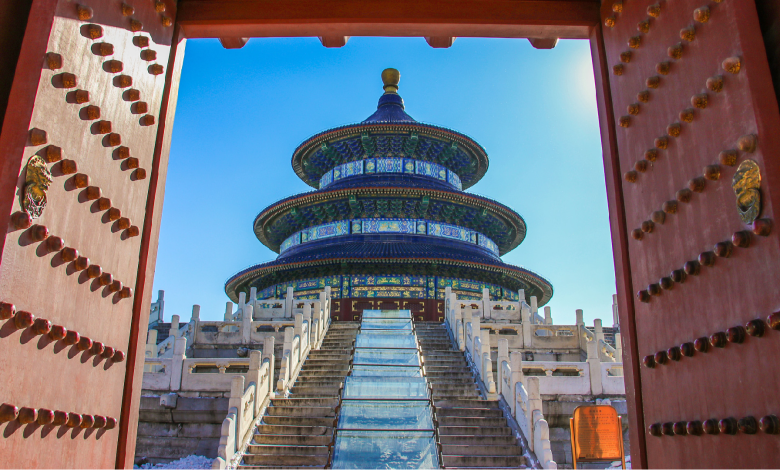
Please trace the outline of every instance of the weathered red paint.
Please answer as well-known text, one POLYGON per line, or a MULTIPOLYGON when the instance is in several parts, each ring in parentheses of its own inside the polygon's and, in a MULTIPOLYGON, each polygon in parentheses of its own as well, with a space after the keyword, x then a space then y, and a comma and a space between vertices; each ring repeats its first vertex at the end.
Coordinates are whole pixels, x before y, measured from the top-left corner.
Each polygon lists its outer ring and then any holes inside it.
MULTIPOLYGON (((759 317, 763 318, 780 308, 780 295, 777 291, 780 248, 776 231, 767 237, 753 236, 749 249, 729 246, 734 233, 751 229, 739 219, 730 182, 737 168, 721 164, 719 180, 703 179, 709 165, 719 163, 719 152, 736 148, 742 135, 757 134, 759 144, 756 152, 739 152, 738 164, 749 158, 758 162, 762 172, 763 217, 773 219, 778 202, 778 161, 780 118, 755 7, 752 2, 709 3, 710 19, 704 23, 694 20, 694 10, 706 5, 696 1, 662 2, 660 16, 651 20, 648 33, 637 32, 637 24, 647 18, 648 3, 625 3, 613 29, 603 28, 605 85, 610 87, 611 102, 602 105, 601 120, 613 133, 612 181, 608 180, 611 213, 623 219, 612 231, 621 303, 621 325, 629 329, 626 340, 632 366, 626 369, 628 397, 634 405, 631 417, 631 448, 646 447, 646 459, 633 463, 653 467, 773 467, 780 455, 780 441, 767 433, 726 435, 654 437, 647 428, 654 423, 677 423, 681 433, 686 422, 776 414, 776 397, 772 384, 780 379, 780 369, 772 359, 780 350, 776 335, 747 339, 741 344, 728 341, 726 331, 759 317), (672 135, 677 127, 680 131, 632 183, 620 178, 665 134, 672 135), (718 346, 675 361, 667 359, 669 350, 707 336, 718 346), (689 274, 684 283, 674 283, 671 290, 658 288, 670 282, 661 279, 694 259, 701 264, 698 275, 689 274), (652 227, 647 221, 682 189, 687 202, 679 202, 677 211, 652 227), (722 61, 735 56, 741 57, 741 70, 735 75, 723 69, 722 61), (722 92, 708 90, 707 79, 718 74, 725 78, 722 92), (681 39, 680 30, 694 24, 697 36, 691 42, 681 39), (612 67, 621 63, 619 55, 630 49, 633 54, 617 76, 612 67), (625 234, 643 225, 651 229, 638 241, 625 234), (655 368, 639 367, 636 358, 655 355, 655 368), (653 295, 633 305, 633 292, 644 289, 653 295), (683 43, 681 57, 671 59, 670 47, 683 43), (659 88, 646 88, 645 80, 659 75, 659 88), (641 35, 640 47, 629 49, 628 38, 641 35), (620 116, 630 116, 630 127, 615 127, 620 116), (637 100, 637 93, 650 89, 647 103, 637 100), (629 106, 639 103, 639 114, 630 114, 629 106), (701 93, 708 94, 707 106, 702 108, 701 93)), ((604 5, 603 17, 615 14, 604 5)))

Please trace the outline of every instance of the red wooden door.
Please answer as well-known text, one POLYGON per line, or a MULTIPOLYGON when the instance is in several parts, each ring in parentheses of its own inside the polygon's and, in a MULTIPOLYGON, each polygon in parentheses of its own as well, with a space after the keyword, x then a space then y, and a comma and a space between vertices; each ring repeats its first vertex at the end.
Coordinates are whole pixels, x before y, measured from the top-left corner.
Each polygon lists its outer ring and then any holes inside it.
POLYGON ((621 300, 621 323, 626 341, 627 391, 635 412, 631 417, 631 444, 635 467, 776 467, 780 454, 777 419, 780 409, 775 386, 780 382, 780 332, 768 327, 766 318, 780 309, 780 247, 777 229, 771 229, 775 208, 780 202, 780 119, 755 6, 752 1, 629 1, 603 4, 602 17, 606 25, 592 37, 600 78, 599 93, 615 256, 621 300))
MULTIPOLYGON (((34 0, 27 22, 18 62, 2 64, 15 70, 0 139, 0 189, 1 218, 8 228, 2 243, 0 278, 0 403, 6 404, 0 412, 0 467, 109 467, 132 464, 141 378, 135 365, 142 361, 150 290, 155 253, 164 174, 167 146, 167 133, 183 49, 173 44, 175 1, 106 1, 34 0), (21 410, 21 417, 12 421, 15 407, 21 410), (73 426, 57 424, 63 415, 73 426), (56 410, 53 424, 47 415, 56 410)), ((26 19, 2 17, 4 25, 26 19)))

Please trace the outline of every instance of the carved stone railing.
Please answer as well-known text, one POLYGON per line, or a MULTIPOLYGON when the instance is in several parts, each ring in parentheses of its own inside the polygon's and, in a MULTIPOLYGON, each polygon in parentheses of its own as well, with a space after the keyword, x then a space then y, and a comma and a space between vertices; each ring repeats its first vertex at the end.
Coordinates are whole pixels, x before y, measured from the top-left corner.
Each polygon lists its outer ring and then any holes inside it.
POLYGON ((480 317, 477 315, 473 315, 470 321, 465 324, 465 355, 468 363, 477 378, 477 384, 484 396, 489 400, 497 400, 496 385, 492 369, 492 362, 490 354, 489 336, 489 332, 480 330, 480 317))
POLYGON ((525 438, 530 449, 535 455, 541 467, 545 469, 557 469, 557 463, 553 460, 549 434, 549 426, 542 413, 542 402, 540 390, 540 377, 524 377, 521 352, 508 353, 508 341, 502 340, 499 344, 498 358, 499 378, 499 395, 509 406, 514 420, 525 438))
MULTIPOLYGON (((595 340, 587 343, 588 354, 586 362, 533 361, 524 363, 522 352, 509 352, 509 342, 505 339, 499 339, 495 389, 499 400, 503 400, 511 413, 511 419, 515 421, 542 468, 558 468, 553 458, 550 445, 549 426, 542 412, 542 395, 577 395, 582 396, 625 395, 621 363, 608 362, 602 363, 595 340)), ((472 358, 477 357, 490 358, 484 355, 482 336, 487 331, 481 331, 480 336, 475 333, 480 326, 479 316, 474 316, 465 326, 465 348, 470 364, 478 377, 478 383, 483 390, 488 390, 492 374, 489 361, 474 362, 472 358)), ((451 339, 456 343, 456 335, 452 330, 451 325, 459 329, 457 306, 445 320, 445 325, 451 339)))
POLYGON ((222 424, 220 440, 218 450, 218 457, 214 460, 212 468, 222 469, 229 465, 234 467, 240 457, 238 451, 251 439, 254 428, 273 395, 272 378, 273 362, 258 351, 250 351, 250 372, 245 376, 236 376, 232 378, 231 383, 228 414, 222 424))
POLYGON ((233 377, 231 384, 230 409, 222 425, 218 456, 214 461, 212 468, 216 469, 235 468, 238 464, 244 451, 251 441, 254 427, 259 423, 271 398, 279 393, 286 394, 297 376, 311 349, 319 349, 322 339, 327 332, 330 322, 330 316, 318 318, 311 323, 303 319, 305 315, 298 313, 295 318, 295 326, 286 328, 281 369, 276 388, 272 382, 272 372, 274 368, 274 342, 272 337, 268 339, 268 346, 264 346, 262 357, 262 368, 254 368, 255 364, 260 362, 259 351, 250 351, 250 369, 245 378, 241 376, 233 377), (317 342, 311 341, 312 333, 308 330, 310 325, 321 332, 317 337, 317 342), (245 389, 244 384, 248 381, 249 385, 245 389))

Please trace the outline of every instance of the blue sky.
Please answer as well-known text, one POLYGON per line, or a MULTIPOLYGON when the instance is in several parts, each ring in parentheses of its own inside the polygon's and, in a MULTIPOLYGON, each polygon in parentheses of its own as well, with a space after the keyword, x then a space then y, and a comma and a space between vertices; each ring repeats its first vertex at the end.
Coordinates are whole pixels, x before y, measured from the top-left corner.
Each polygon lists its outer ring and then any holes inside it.
POLYGON ((310 190, 291 170, 291 152, 306 138, 325 129, 362 120, 372 114, 382 93, 381 70, 393 66, 401 71, 400 95, 404 98, 407 112, 419 121, 448 127, 473 137, 486 149, 491 162, 485 177, 469 190, 502 202, 523 215, 528 227, 526 240, 503 260, 537 272, 553 283, 555 292, 550 304, 555 323, 573 323, 575 309, 584 308, 586 323, 598 317, 611 326, 611 304, 615 281, 592 66, 588 41, 561 41, 554 50, 534 50, 525 39, 457 39, 450 49, 433 49, 421 38, 353 38, 341 49, 327 49, 315 38, 253 39, 241 50, 224 50, 217 40, 192 40, 187 43, 173 135, 154 286, 166 291, 166 318, 175 313, 188 320, 193 303, 201 305, 202 320, 221 320, 226 300, 224 280, 247 266, 271 260, 276 256, 255 238, 251 224, 261 209, 286 196, 310 190))

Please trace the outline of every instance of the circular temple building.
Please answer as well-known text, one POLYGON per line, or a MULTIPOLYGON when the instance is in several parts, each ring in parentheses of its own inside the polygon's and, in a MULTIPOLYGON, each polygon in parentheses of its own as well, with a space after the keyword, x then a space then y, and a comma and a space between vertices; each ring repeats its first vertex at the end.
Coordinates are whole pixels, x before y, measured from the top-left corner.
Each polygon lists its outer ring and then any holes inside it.
POLYGON ((420 123, 405 113, 404 100, 397 94, 400 72, 387 68, 382 74, 385 92, 380 98, 376 112, 360 123, 327 130, 306 140, 294 152, 291 163, 297 175, 316 190, 283 199, 264 209, 254 220, 254 232, 261 243, 279 254, 276 260, 248 268, 232 276, 225 284, 226 294, 236 302, 240 292, 248 293, 255 286, 258 299, 284 298, 288 287, 293 287, 296 298, 315 298, 327 285, 332 289, 334 319, 357 320, 364 309, 411 309, 416 319, 442 321, 444 291, 447 286, 462 300, 479 300, 487 288, 492 300, 517 300, 522 290, 528 302, 535 295, 540 306, 548 302, 553 293, 552 285, 538 274, 503 262, 500 257, 517 247, 526 235, 526 223, 518 213, 498 202, 463 191, 478 182, 488 169, 488 157, 484 149, 468 136, 446 128, 420 123))

